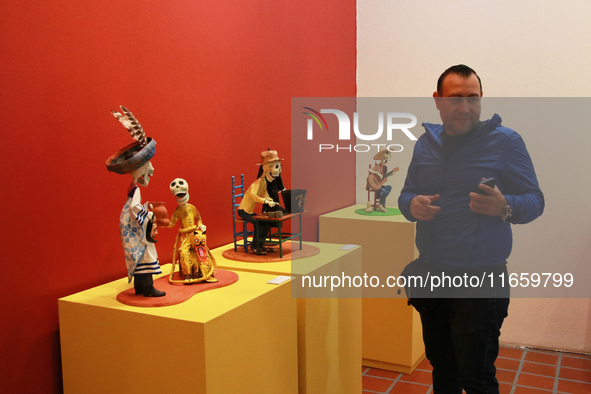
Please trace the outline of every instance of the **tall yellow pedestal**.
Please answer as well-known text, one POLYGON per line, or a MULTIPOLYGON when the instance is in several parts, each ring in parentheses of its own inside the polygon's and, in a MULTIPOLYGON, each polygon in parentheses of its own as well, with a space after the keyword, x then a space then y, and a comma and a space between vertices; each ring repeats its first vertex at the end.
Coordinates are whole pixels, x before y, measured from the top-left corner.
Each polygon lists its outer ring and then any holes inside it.
MULTIPOLYGON (((239 272, 239 281, 230 286, 197 294, 183 304, 156 308, 144 308, 127 306, 116 301, 116 295, 129 287, 126 278, 63 298, 58 301, 60 325, 64 389, 65 393, 127 393, 194 393, 219 394, 238 393, 298 393, 298 378, 296 300, 291 298, 289 283, 278 285, 266 284, 274 275, 239 272)), ((170 264, 162 267, 165 276, 170 271, 170 264)))
MULTIPOLYGON (((362 391, 361 378, 361 300, 357 298, 297 298, 297 319, 299 382, 299 394, 358 394, 362 391)), ((341 250, 342 245, 305 243, 319 247, 320 255, 289 261, 270 263, 248 263, 225 259, 222 254, 225 249, 234 248, 232 243, 212 251, 219 268, 276 275, 311 275, 331 273, 336 274, 347 267, 359 266, 361 262, 361 248, 357 247, 351 250, 341 250)))
MULTIPOLYGON (((390 216, 368 216, 356 214, 354 210, 365 208, 365 205, 357 205, 319 216, 319 237, 321 242, 358 244, 362 246, 362 272, 378 275, 383 284, 388 275, 398 276, 409 262, 416 258, 417 254, 414 241, 415 237, 415 224, 408 222, 402 215, 390 216)), ((412 372, 424 357, 424 346, 422 340, 422 330, 419 314, 408 304, 403 291, 399 298, 362 298, 362 365, 406 373, 412 372)))

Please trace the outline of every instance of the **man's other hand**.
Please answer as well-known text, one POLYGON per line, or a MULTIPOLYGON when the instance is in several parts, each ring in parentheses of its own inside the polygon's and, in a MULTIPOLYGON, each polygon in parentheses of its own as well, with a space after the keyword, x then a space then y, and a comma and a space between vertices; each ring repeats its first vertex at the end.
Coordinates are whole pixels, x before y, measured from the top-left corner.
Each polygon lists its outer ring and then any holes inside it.
POLYGON ((440 206, 429 205, 436 201, 440 198, 440 195, 436 195, 427 196, 425 195, 417 195, 411 200, 410 209, 412 216, 418 220, 424 221, 428 221, 433 219, 435 215, 440 211, 440 206))

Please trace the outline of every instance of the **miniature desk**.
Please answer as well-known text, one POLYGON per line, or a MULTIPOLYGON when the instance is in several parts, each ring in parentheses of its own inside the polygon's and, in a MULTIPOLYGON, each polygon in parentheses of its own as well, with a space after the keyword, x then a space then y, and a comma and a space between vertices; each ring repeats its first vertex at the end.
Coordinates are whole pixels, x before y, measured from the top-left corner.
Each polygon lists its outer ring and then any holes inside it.
POLYGON ((299 237, 299 241, 300 251, 302 248, 302 234, 301 213, 291 213, 293 214, 288 214, 280 218, 272 218, 265 216, 257 216, 253 217, 258 221, 255 224, 258 233, 258 226, 260 221, 266 222, 277 225, 278 232, 274 234, 271 232, 269 238, 278 238, 277 241, 270 240, 266 242, 272 244, 279 245, 280 257, 281 259, 283 257, 283 253, 282 244, 287 241, 299 237), (297 233, 282 233, 283 221, 290 220, 298 216, 299 222, 299 229, 297 233), (284 234, 288 237, 283 238, 284 234))
MULTIPOLYGON (((361 300, 357 298, 297 298, 297 318, 299 366, 299 394, 359 394, 362 390, 360 369, 361 365, 361 300)), ((356 247, 349 251, 339 249, 342 245, 303 242, 320 248, 320 254, 310 257, 288 261, 264 263, 252 263, 229 260, 222 256, 223 251, 234 248, 232 243, 211 251, 215 258, 219 268, 232 270, 236 272, 243 271, 277 275, 302 275, 318 273, 337 272, 351 266, 360 268, 361 258, 361 247, 356 247)))
MULTIPOLYGON (((366 207, 364 205, 354 205, 319 217, 319 238, 321 242, 348 243, 362 245, 363 273, 370 272, 376 261, 387 267, 389 275, 398 276, 406 265, 418 255, 415 245, 415 224, 407 221, 402 215, 388 216, 368 216, 356 214, 354 210, 366 207)), ((407 302, 403 290, 400 298, 362 298, 362 343, 363 365, 383 369, 406 373, 412 372, 425 356, 422 338, 422 328, 419 314, 407 302)))
MULTIPOLYGON (((298 378, 296 300, 290 298, 290 283, 278 285, 266 284, 276 276, 239 272, 239 280, 234 285, 197 294, 184 303, 168 307, 148 308, 131 307, 118 303, 115 298, 119 292, 130 287, 126 278, 63 298, 58 300, 64 387, 64 393, 199 393, 216 394, 239 393, 298 393, 298 378)), ((161 267, 166 276, 170 270, 170 263, 161 267)))

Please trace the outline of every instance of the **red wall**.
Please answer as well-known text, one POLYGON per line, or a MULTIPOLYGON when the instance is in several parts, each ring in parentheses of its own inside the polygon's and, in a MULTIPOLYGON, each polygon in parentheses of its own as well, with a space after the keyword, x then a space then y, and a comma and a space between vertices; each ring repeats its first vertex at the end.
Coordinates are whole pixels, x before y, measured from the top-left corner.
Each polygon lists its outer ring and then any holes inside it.
MULTIPOLYGON (((153 163, 156 172, 148 188, 142 190, 144 200, 165 200, 170 211, 176 206, 167 186, 176 177, 184 177, 190 184, 191 203, 199 209, 208 228, 210 248, 231 242, 230 176, 245 173, 248 184, 255 179, 260 151, 275 148, 285 160, 283 181, 290 187, 290 97, 356 96, 356 5, 354 0, 254 1, 227 0, 215 1, 83 1, 5 1, 0 8, 0 197, 0 254, 2 262, 0 393, 49 393, 62 392, 57 304, 58 298, 125 276, 123 254, 118 235, 118 218, 131 177, 107 172, 104 164, 108 156, 131 141, 125 130, 109 113, 123 103, 137 116, 146 131, 158 144, 153 163)), ((343 193, 331 199, 327 210, 355 203, 354 185, 335 179, 343 193)), ((176 230, 161 230, 158 247, 161 260, 168 263, 176 230)), ((343 156, 340 168, 355 173, 353 156, 343 156)), ((316 239, 315 225, 310 223, 308 239, 316 239)))

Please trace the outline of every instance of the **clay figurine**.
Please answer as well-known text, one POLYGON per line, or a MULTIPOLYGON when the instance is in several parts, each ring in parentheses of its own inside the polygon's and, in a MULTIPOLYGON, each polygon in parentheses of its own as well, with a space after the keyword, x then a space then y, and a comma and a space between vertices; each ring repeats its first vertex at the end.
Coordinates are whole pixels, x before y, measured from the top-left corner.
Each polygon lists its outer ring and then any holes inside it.
POLYGON ((147 297, 163 297, 166 293, 153 287, 153 274, 162 274, 153 237, 156 231, 154 214, 149 209, 150 203, 141 204, 141 192, 138 186, 147 187, 154 170, 150 160, 155 154, 156 141, 146 137, 140 124, 134 116, 125 107, 119 106, 124 114, 114 111, 110 112, 125 126, 136 141, 113 154, 106 162, 107 169, 112 172, 131 175, 132 181, 127 192, 127 198, 120 216, 120 235, 125 255, 125 259, 129 284, 133 277, 135 294, 147 297))
POLYGON ((169 279, 169 283, 178 283, 191 284, 201 282, 218 282, 214 275, 214 269, 217 265, 206 244, 206 227, 202 222, 201 215, 194 206, 188 203, 189 199, 189 186, 186 180, 181 178, 177 178, 170 183, 170 191, 176 199, 178 205, 173 214, 167 227, 171 228, 175 226, 176 222, 180 220, 180 228, 176 238, 173 253, 173 265, 169 279), (181 271, 185 279, 180 281, 172 279, 177 261, 180 261, 180 267, 181 271))
MULTIPOLYGON (((281 177, 281 172, 279 175, 272 178, 272 181, 267 180, 267 192, 270 198, 274 201, 278 203, 272 207, 267 204, 263 204, 262 212, 275 212, 279 211, 285 213, 286 211, 279 203, 279 195, 282 191, 286 190, 281 177)), ((257 179, 261 177, 264 173, 264 166, 259 166, 258 174, 257 175, 257 179)), ((268 148, 267 151, 271 151, 268 148)), ((261 160, 263 159, 261 156, 261 160)))
POLYGON ((252 183, 246 192, 238 208, 238 215, 245 221, 253 224, 255 228, 255 232, 253 238, 253 246, 250 251, 259 255, 265 255, 268 250, 264 247, 264 243, 269 233, 269 226, 268 222, 262 221, 256 221, 254 211, 256 204, 265 204, 272 208, 279 203, 271 198, 267 190, 267 182, 271 183, 281 175, 281 160, 276 151, 267 150, 261 153, 261 163, 256 165, 262 166, 263 170, 262 176, 252 183))
MULTIPOLYGON (((391 157, 391 152, 387 149, 383 149, 376 154, 373 158, 374 162, 379 160, 379 163, 369 170, 366 186, 366 190, 374 190, 379 201, 378 209, 383 212, 387 212, 385 205, 387 196, 389 195, 392 189, 392 185, 385 185, 387 178, 397 172, 399 170, 398 166, 388 173, 388 170, 386 164, 391 157)), ((371 201, 368 201, 365 210, 367 212, 373 212, 373 205, 371 201)))

